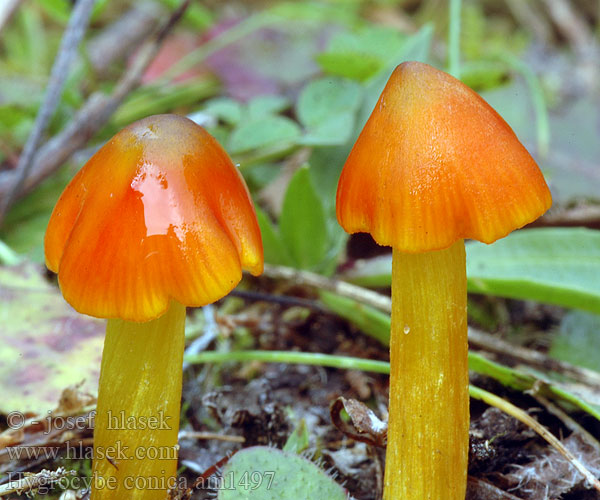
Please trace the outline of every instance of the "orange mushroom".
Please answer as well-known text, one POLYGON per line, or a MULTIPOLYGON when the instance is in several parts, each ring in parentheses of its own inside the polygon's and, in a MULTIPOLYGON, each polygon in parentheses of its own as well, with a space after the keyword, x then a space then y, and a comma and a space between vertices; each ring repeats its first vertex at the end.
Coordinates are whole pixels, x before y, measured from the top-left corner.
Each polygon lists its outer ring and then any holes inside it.
POLYGON ((337 218, 348 233, 369 232, 378 244, 393 246, 390 398, 384 500, 432 499, 465 500, 469 419, 467 345, 465 237, 491 243, 541 216, 551 206, 551 195, 538 167, 506 122, 475 92, 451 76, 424 63, 406 62, 396 68, 350 154, 340 177, 337 194, 337 218))
POLYGON ((45 251, 47 267, 57 273, 63 296, 77 311, 93 316, 109 318, 102 360, 94 437, 94 470, 92 499, 119 498, 164 500, 167 490, 175 485, 184 342, 185 306, 202 306, 221 298, 237 285, 244 269, 260 275, 263 265, 262 242, 252 203, 243 179, 224 150, 205 130, 186 118, 173 115, 147 117, 123 129, 95 154, 68 185, 54 208, 45 237, 45 251))

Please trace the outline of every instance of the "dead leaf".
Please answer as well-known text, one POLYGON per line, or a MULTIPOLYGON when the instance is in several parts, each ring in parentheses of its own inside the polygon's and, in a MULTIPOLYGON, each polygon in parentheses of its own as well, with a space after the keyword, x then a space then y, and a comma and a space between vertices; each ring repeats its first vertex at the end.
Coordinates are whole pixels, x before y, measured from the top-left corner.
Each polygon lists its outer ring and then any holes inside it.
POLYGON ((77 313, 63 299, 58 288, 47 282, 42 273, 42 268, 30 262, 24 262, 15 267, 0 267, 0 340, 2 344, 0 351, 0 391, 3 396, 0 400, 0 414, 15 411, 34 414, 41 414, 56 407, 64 389, 83 380, 81 391, 96 395, 102 349, 104 325, 103 321, 77 313))
POLYGON ((356 400, 340 397, 332 404, 330 412, 333 424, 343 433, 354 440, 364 442, 373 446, 384 447, 387 441, 387 423, 380 420, 371 409, 364 404, 356 400), (352 421, 352 425, 346 423, 341 419, 340 414, 342 407, 346 410, 352 421))

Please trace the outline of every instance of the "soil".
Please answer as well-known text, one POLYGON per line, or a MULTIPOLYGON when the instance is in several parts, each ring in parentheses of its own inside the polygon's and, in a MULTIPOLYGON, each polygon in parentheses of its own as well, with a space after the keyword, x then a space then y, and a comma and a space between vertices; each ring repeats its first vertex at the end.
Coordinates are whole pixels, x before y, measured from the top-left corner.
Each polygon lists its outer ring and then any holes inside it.
MULTIPOLYGON (((380 418, 385 419, 387 396, 387 376, 298 365, 272 364, 256 364, 249 366, 231 365, 189 368, 183 396, 189 405, 186 416, 191 429, 211 431, 244 437, 244 446, 269 445, 281 448, 296 425, 303 419, 307 425, 310 438, 309 452, 320 455, 325 465, 337 472, 338 479, 357 500, 377 500, 381 496, 385 450, 350 438, 332 424, 330 406, 339 396, 362 401, 380 418), (215 386, 215 379, 220 379, 220 386, 215 386)), ((469 477, 467 500, 541 500, 559 498, 567 500, 588 500, 600 498, 566 460, 532 430, 515 419, 478 401, 472 401, 471 410, 469 477)), ((264 304, 243 306, 238 314, 246 326, 253 321, 248 319, 256 315, 252 336, 257 349, 283 349, 387 359, 387 350, 337 318, 324 313, 264 304)), ((509 390, 489 378, 473 375, 471 382, 507 399, 533 414, 557 436, 561 437, 564 444, 592 470, 600 470, 599 454, 582 437, 568 429, 561 420, 544 410, 534 398, 522 393, 509 390)), ((195 464, 185 472, 190 480, 233 451, 240 448, 239 444, 218 441, 196 442, 182 442, 181 459, 183 464, 195 464)), ((537 328, 555 325, 557 310, 542 311, 514 301, 503 304, 524 325, 537 328)), ((229 327, 235 330, 236 314, 226 320, 229 327)), ((211 492, 198 492, 193 498, 211 498, 211 492)), ((592 425, 590 430, 597 435, 598 429, 592 425)))

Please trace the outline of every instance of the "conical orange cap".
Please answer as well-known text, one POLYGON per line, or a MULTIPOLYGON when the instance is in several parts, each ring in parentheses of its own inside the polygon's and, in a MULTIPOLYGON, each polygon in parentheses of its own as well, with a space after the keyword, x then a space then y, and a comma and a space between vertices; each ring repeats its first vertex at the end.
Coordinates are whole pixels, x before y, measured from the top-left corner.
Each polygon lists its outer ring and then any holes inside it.
POLYGON ((340 178, 337 193, 337 219, 347 232, 369 232, 379 244, 391 246, 401 251, 414 253, 447 248, 459 239, 470 238, 489 243, 534 220, 544 213, 551 205, 551 195, 539 168, 506 122, 475 92, 453 77, 426 64, 415 62, 406 62, 397 67, 390 78, 376 106, 348 157, 340 178))
POLYGON ((262 242, 252 203, 244 181, 224 150, 204 129, 186 118, 173 115, 160 115, 146 118, 123 129, 95 154, 68 185, 54 208, 45 236, 45 253, 47 267, 57 273, 64 297, 77 311, 97 317, 120 318, 132 321, 145 321, 158 317, 166 310, 171 298, 189 306, 201 306, 215 301, 228 293, 241 279, 242 268, 259 275, 263 268, 262 242))

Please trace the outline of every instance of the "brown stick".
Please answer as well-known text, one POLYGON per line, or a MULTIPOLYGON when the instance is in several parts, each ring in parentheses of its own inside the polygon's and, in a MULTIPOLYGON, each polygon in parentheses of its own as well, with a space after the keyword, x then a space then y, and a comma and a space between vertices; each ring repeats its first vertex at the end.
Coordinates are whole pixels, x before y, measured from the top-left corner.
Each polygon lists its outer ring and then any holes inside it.
POLYGON ((507 342, 495 336, 473 328, 469 328, 469 343, 490 352, 499 354, 529 366, 535 366, 547 371, 554 371, 567 376, 583 384, 593 387, 600 385, 600 374, 592 370, 572 365, 568 363, 550 358, 542 353, 520 346, 507 342))
POLYGON ((94 71, 102 78, 117 61, 122 61, 136 51, 152 33, 155 33, 162 20, 167 17, 168 13, 162 5, 149 1, 136 4, 111 24, 107 26, 96 36, 87 43, 87 56, 94 71))
POLYGON ((288 280, 296 284, 309 286, 333 292, 346 297, 351 298, 385 312, 391 312, 391 299, 389 297, 356 285, 339 280, 325 277, 321 275, 307 271, 303 271, 288 267, 265 264, 264 269, 263 276, 273 279, 281 279, 288 280))

